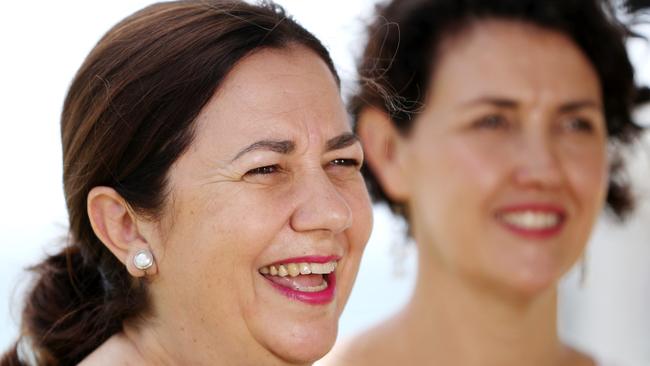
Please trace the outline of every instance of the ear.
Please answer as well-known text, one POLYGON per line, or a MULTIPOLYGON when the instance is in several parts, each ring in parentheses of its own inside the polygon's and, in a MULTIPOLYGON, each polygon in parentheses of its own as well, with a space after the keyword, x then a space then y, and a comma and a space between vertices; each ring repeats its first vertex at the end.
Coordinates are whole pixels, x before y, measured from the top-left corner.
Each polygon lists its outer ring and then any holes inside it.
POLYGON ((407 180, 405 173, 405 161, 404 157, 406 146, 405 138, 400 134, 387 114, 375 108, 366 108, 361 113, 357 122, 357 131, 362 142, 369 167, 390 199, 397 202, 406 202, 409 195, 407 180))
POLYGON ((124 264, 131 275, 138 277, 155 274, 158 270, 154 259, 154 265, 145 272, 135 267, 133 260, 137 252, 143 249, 151 250, 150 246, 138 230, 138 219, 124 199, 113 188, 102 186, 91 188, 87 198, 87 210, 91 225, 95 234, 110 251, 124 264))

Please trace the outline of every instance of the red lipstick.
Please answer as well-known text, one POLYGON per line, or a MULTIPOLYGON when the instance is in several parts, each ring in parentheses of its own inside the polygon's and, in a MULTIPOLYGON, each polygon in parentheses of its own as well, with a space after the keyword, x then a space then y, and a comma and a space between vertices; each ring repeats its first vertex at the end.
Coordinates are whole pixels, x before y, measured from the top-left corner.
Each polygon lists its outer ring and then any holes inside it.
POLYGON ((276 265, 294 263, 326 263, 332 261, 338 261, 341 257, 339 256, 331 255, 329 256, 307 256, 297 257, 286 259, 269 264, 272 265, 276 265))
POLYGON ((335 294, 336 280, 336 276, 333 271, 331 274, 323 275, 323 280, 327 282, 327 288, 321 291, 315 292, 304 292, 277 284, 267 278, 270 284, 281 293, 289 298, 313 305, 318 305, 327 304, 333 301, 335 294))
POLYGON ((520 237, 528 239, 549 239, 558 235, 564 227, 567 215, 565 209, 558 205, 542 203, 526 203, 524 204, 511 205, 499 209, 496 216, 500 224, 510 232, 520 237), (542 218, 535 216, 540 214, 553 215, 550 220, 554 220, 554 222, 540 222, 540 220, 549 220, 548 217, 542 218), (513 216, 519 214, 522 216, 513 216))
MULTIPOLYGON (((261 273, 270 284, 274 288, 283 295, 291 299, 296 300, 313 305, 320 305, 332 302, 335 296, 336 291, 336 279, 335 270, 330 273, 323 273, 301 274, 294 277, 288 275, 280 277, 272 275, 266 271, 267 267, 285 265, 296 263, 298 264, 303 263, 322 264, 339 261, 340 257, 332 255, 333 256, 306 256, 290 258, 275 262, 261 269, 261 273), (322 285, 325 288, 319 289, 322 285)), ((321 267, 321 271, 326 272, 329 270, 323 270, 321 267)), ((275 273, 272 269, 271 273, 275 273)))

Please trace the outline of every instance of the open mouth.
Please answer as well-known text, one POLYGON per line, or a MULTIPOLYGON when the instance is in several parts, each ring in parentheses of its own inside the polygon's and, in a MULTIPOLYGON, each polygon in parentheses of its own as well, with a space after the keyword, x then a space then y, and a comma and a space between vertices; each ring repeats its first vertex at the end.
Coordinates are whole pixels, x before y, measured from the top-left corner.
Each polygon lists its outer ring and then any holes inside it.
POLYGON ((335 281, 336 283, 335 271, 338 264, 338 259, 330 257, 321 257, 319 258, 312 257, 308 258, 297 258, 285 260, 285 261, 262 267, 258 270, 276 289, 289 298, 312 304, 324 304, 332 301, 334 297, 335 281))
POLYGON ((514 210, 507 212, 503 212, 497 215, 497 219, 508 229, 518 235, 527 237, 544 238, 548 238, 560 233, 566 221, 566 214, 558 210, 546 210, 525 209, 521 210, 514 210))

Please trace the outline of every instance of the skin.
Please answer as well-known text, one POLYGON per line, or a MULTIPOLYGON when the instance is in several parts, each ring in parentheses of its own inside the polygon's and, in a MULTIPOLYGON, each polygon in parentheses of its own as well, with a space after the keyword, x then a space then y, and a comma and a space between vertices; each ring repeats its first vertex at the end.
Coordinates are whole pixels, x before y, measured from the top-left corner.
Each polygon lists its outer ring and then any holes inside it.
POLYGON ((412 298, 403 311, 336 350, 323 364, 360 365, 424 364, 429 365, 593 365, 590 358, 560 343, 556 327, 556 285, 563 274, 578 260, 604 203, 608 173, 605 126, 599 80, 590 62, 574 43, 563 34, 514 21, 484 20, 445 40, 423 111, 408 136, 397 132, 385 113, 370 108, 362 113, 359 129, 370 165, 390 198, 407 203, 410 221, 419 252, 417 284, 412 298), (508 230, 499 214, 504 207, 532 202, 560 206, 567 216, 560 233, 546 238, 523 237, 508 230))
POLYGON ((89 207, 94 227, 102 240, 126 265, 133 276, 144 275, 129 263, 137 248, 150 247, 156 259, 156 267, 147 272, 154 314, 138 324, 125 324, 124 332, 116 335, 86 360, 88 365, 101 364, 107 359, 137 364, 166 365, 178 364, 211 365, 256 364, 271 365, 308 364, 321 357, 332 347, 337 333, 338 318, 349 295, 372 224, 370 202, 359 169, 364 154, 356 137, 346 144, 330 147, 332 139, 352 133, 336 82, 326 65, 317 55, 301 47, 292 47, 281 50, 261 50, 243 59, 230 73, 224 83, 198 116, 194 142, 169 171, 169 195, 160 219, 153 221, 136 217, 110 187, 98 187, 89 195, 89 207), (330 304, 314 305, 288 298, 275 289, 258 271, 261 267, 289 258, 307 255, 335 255, 341 257, 336 270, 337 282, 335 298, 330 304), (268 140, 288 142, 292 147, 282 152, 267 146, 249 149, 255 142, 268 140))

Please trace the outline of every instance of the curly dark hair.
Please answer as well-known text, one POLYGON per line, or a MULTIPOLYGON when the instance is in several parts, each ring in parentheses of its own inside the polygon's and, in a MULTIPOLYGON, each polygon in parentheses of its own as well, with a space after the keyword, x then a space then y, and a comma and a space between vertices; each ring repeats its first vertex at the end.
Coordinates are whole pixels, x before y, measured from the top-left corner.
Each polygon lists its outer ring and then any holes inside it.
MULTIPOLYGON (((567 35, 584 53, 593 65, 601 82, 608 136, 614 149, 631 144, 642 129, 631 121, 631 112, 636 96, 633 71, 625 46, 626 37, 633 35, 626 26, 616 18, 614 6, 605 0, 565 0, 559 1, 513 0, 394 0, 377 6, 374 21, 367 27, 368 41, 358 66, 359 90, 350 100, 350 109, 355 122, 364 108, 373 107, 386 113, 400 132, 407 134, 421 109, 440 54, 441 43, 449 37, 460 33, 476 22, 485 19, 500 19, 520 21, 567 35)), ((624 173, 622 159, 613 159, 610 169, 611 175, 607 198, 608 207, 621 219, 633 209, 634 202, 624 173)), ((367 164, 362 169, 372 196, 376 201, 388 203, 394 212, 406 217, 404 203, 390 200, 367 164)), ((631 3, 629 9, 638 10, 640 5, 631 3)))

